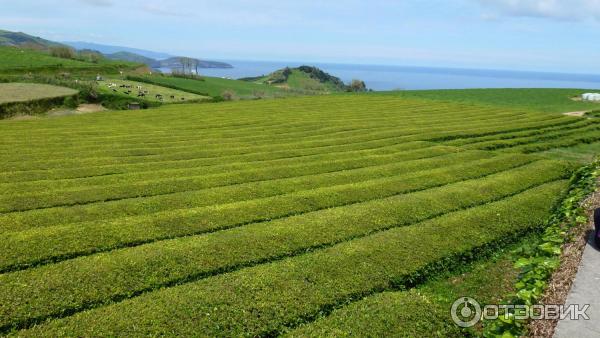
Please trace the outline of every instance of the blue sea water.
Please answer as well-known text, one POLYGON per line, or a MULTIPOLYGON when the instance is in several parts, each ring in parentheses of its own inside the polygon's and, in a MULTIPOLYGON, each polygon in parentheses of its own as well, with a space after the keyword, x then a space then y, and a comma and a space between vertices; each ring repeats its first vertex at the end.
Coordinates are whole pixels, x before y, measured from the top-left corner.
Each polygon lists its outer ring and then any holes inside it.
POLYGON ((339 77, 346 82, 356 79, 360 79, 366 82, 368 88, 375 90, 448 89, 487 88, 569 88, 600 89, 600 75, 594 74, 573 74, 476 69, 441 68, 422 67, 343 64, 319 63, 284 62, 223 60, 235 66, 230 69, 202 69, 201 74, 210 76, 236 78, 258 76, 263 75, 287 66, 294 67, 304 64, 316 66, 333 75, 339 77))

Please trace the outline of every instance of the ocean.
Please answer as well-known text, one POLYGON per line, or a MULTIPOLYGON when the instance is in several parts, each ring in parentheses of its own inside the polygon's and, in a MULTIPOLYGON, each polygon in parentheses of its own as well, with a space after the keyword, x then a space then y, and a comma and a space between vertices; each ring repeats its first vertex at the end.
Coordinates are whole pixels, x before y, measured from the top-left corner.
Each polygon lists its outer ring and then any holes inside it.
POLYGON ((319 63, 283 62, 222 60, 233 65, 232 69, 202 69, 200 74, 208 76, 236 78, 259 76, 288 66, 293 67, 305 64, 318 67, 331 74, 341 78, 345 83, 357 78, 366 82, 368 88, 379 91, 388 90, 456 89, 481 88, 569 88, 600 89, 600 75, 515 71, 475 69, 444 68, 397 66, 319 63))

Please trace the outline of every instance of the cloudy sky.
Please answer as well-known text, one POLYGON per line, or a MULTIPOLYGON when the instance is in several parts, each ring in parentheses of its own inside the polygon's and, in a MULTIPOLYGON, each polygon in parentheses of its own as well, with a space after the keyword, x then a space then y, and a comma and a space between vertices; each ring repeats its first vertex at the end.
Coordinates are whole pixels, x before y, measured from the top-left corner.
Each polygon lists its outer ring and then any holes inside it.
POLYGON ((222 0, 218 1, 188 0, 159 1, 155 0, 18 0, 0 0, 0 29, 22 31, 58 41, 86 41, 127 46, 212 59, 233 59, 414 65, 449 67, 489 68, 594 73, 600 73, 600 0, 338 0, 222 0))

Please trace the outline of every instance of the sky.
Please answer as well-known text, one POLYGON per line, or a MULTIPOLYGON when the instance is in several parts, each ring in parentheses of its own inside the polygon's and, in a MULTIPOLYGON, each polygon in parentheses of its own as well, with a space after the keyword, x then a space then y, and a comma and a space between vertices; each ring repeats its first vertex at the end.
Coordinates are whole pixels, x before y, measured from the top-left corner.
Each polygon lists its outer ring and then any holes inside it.
POLYGON ((343 0, 221 0, 217 1, 191 0, 158 1, 154 0, 18 0, 0 0, 0 29, 19 31, 57 41, 82 41, 125 46, 214 60, 259 60, 348 63, 549 71, 556 72, 600 73, 600 0, 343 0))

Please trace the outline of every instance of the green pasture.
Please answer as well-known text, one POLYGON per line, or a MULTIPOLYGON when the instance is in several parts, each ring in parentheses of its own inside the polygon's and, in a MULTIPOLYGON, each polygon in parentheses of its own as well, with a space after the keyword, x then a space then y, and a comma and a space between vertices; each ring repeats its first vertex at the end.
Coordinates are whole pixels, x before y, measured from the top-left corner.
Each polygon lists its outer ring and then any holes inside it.
POLYGON ((151 84, 113 78, 109 78, 98 82, 98 88, 103 93, 132 98, 132 100, 141 99, 154 102, 175 103, 182 103, 188 101, 208 100, 210 97, 195 94, 183 91, 151 84), (144 93, 144 97, 137 97, 140 91, 144 93), (122 88, 121 85, 131 86, 131 88, 122 88), (163 100, 160 100, 156 95, 162 95, 163 100), (115 83, 115 87, 110 87, 108 86, 115 83), (141 86, 141 90, 137 88, 141 86))
POLYGON ((50 98, 71 96, 77 94, 77 91, 69 88, 55 86, 42 84, 24 83, 0 83, 0 104, 14 102, 24 102, 50 98))
POLYGON ((234 94, 234 98, 244 98, 267 97, 283 96, 287 93, 282 89, 272 86, 244 81, 204 76, 200 79, 192 79, 176 77, 165 75, 147 75, 139 77, 137 76, 131 78, 133 79, 157 85, 168 87, 202 95, 208 95, 213 97, 220 96, 225 92, 228 91, 234 94))
POLYGON ((405 91, 397 92, 404 97, 411 98, 421 98, 470 104, 481 104, 512 108, 528 109, 545 112, 554 113, 560 113, 600 109, 600 103, 588 102, 583 102, 579 99, 581 94, 592 91, 595 92, 599 90, 572 89, 465 89, 461 90, 439 90, 405 91))
MULTIPOLYGON (((500 105, 490 101, 459 100, 402 93, 347 94, 198 104, 169 105, 141 111, 112 111, 50 119, 0 120, 0 335, 15 336, 341 336, 367 332, 376 336, 401 332, 414 336, 448 336, 465 334, 451 323, 447 309, 455 297, 468 293, 492 301, 509 292, 515 276, 506 256, 489 260, 543 227, 568 188, 572 173, 600 147, 600 121, 551 113, 541 103, 500 105)), ((181 88, 172 92, 205 90, 206 81, 156 76, 148 77, 153 83, 181 88)))

